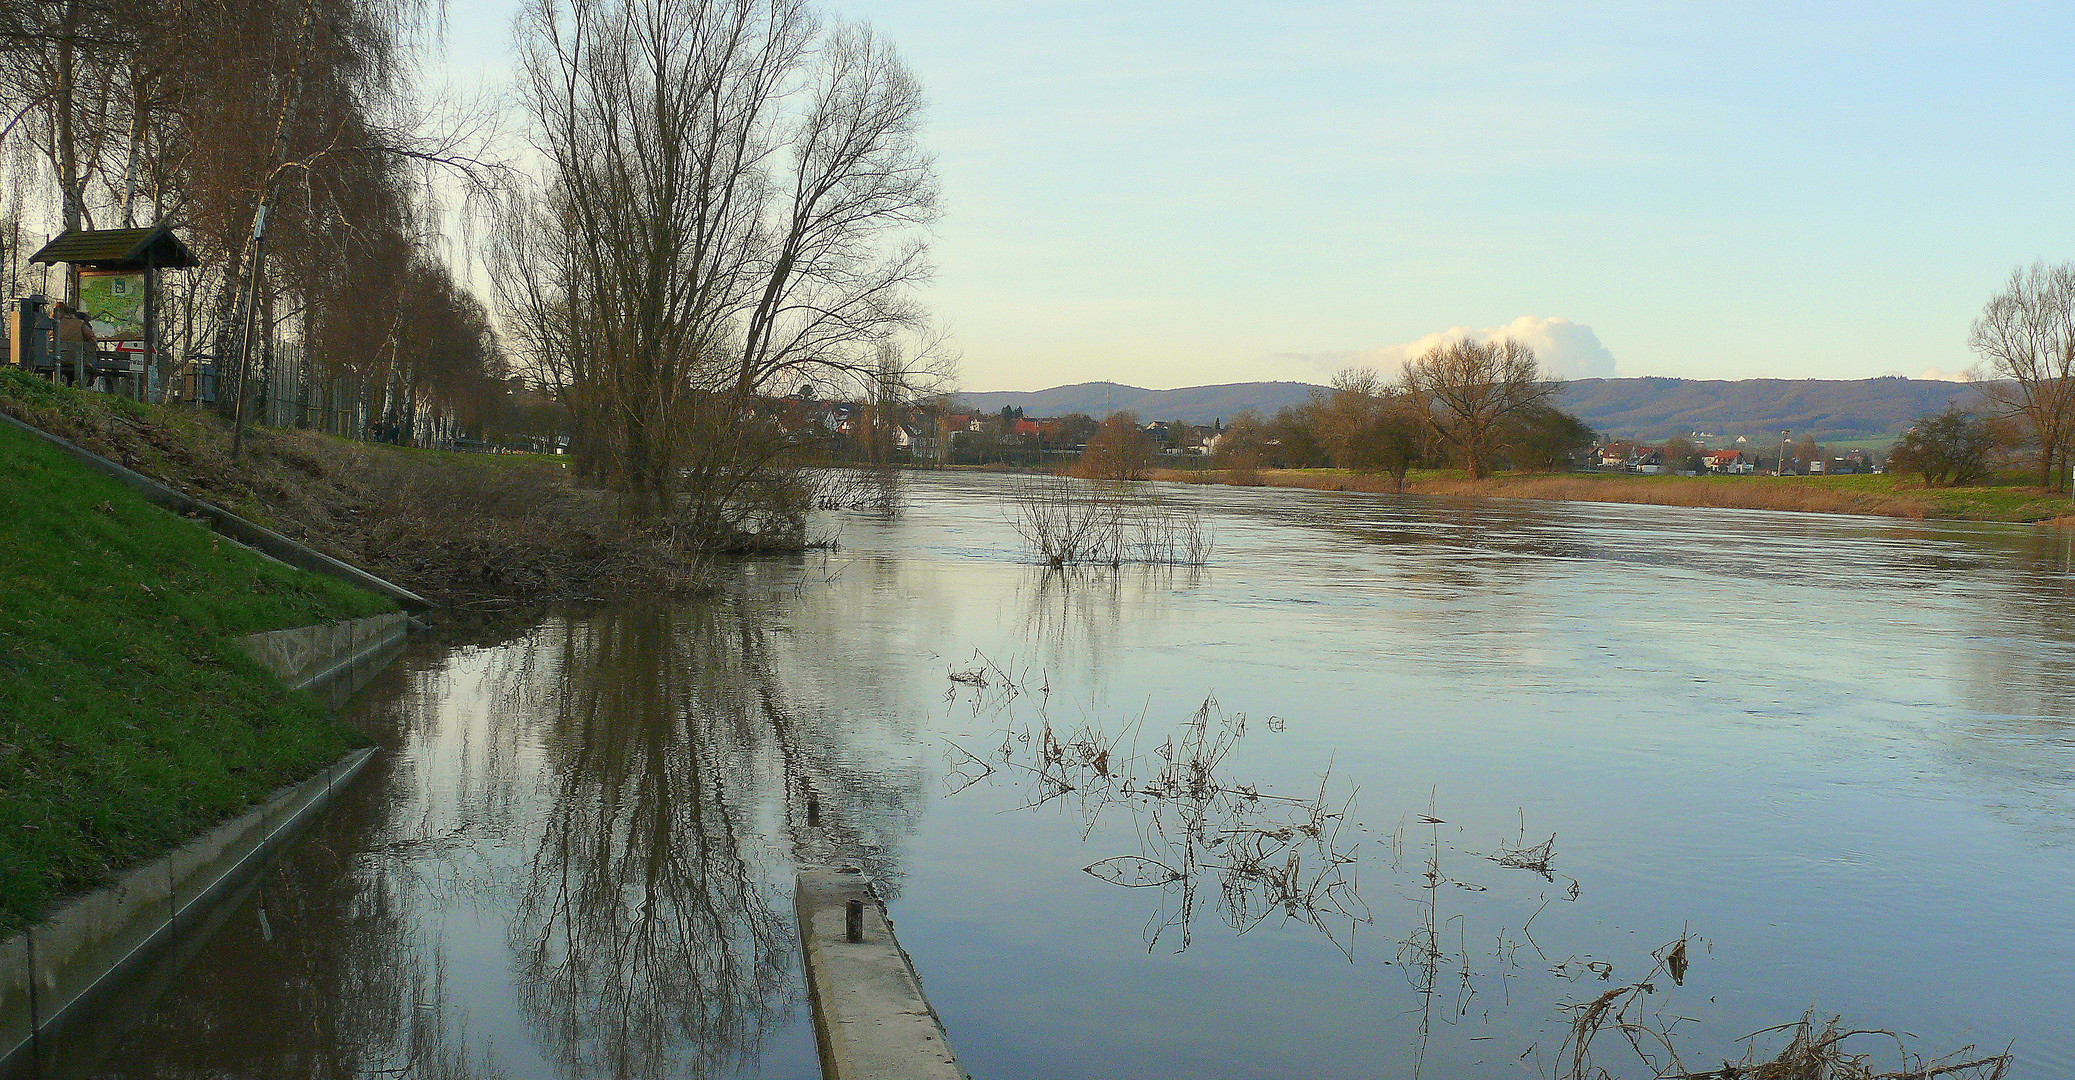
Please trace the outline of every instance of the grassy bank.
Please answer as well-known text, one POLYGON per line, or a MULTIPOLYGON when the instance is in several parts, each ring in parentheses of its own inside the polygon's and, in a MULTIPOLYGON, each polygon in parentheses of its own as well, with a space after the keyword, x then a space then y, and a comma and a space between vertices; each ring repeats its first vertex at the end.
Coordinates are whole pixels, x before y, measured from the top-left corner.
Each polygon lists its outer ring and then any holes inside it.
POLYGON ((389 611, 389 601, 265 560, 161 509, 15 428, 0 429, 0 930, 12 930, 39 916, 54 901, 167 849, 243 809, 282 783, 307 775, 350 749, 357 737, 305 695, 289 695, 232 644, 236 635, 389 611))
MULTIPOLYGON (((2069 498, 2045 493, 2022 478, 2007 476, 1987 485, 1953 488, 1927 488, 1911 478, 1892 474, 1797 477, 1719 476, 1686 477, 1621 474, 1508 474, 1475 481, 1460 473, 1417 472, 1408 477, 1403 491, 1410 494, 1516 498, 1879 515, 1903 518, 2017 522, 2046 521, 2070 513, 2069 498)), ((1389 492, 1395 490, 1391 478, 1334 469, 1289 469, 1236 474, 1212 470, 1157 471, 1152 478, 1179 482, 1240 484, 1338 491, 1389 492)))
POLYGON ((249 432, 241 458, 231 460, 229 430, 211 414, 187 408, 146 406, 106 395, 79 393, 0 368, 0 409, 194 496, 214 503, 452 608, 488 609, 557 599, 696 590, 703 579, 674 546, 669 524, 629 520, 613 510, 606 496, 573 485, 560 459, 533 455, 466 454, 369 444, 306 431, 258 428, 249 432))

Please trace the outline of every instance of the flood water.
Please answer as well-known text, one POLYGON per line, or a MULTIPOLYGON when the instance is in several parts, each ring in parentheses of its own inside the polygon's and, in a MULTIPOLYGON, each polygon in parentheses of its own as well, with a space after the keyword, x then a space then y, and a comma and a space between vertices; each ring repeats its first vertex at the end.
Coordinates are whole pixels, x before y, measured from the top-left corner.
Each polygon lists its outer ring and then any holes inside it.
MULTIPOLYGON (((387 747, 327 818, 241 905, 97 1070, 105 1076, 810 1077, 819 1075, 790 908, 793 835, 812 796, 839 844, 875 876, 961 1061, 975 1077, 1533 1077, 1566 1069, 1567 1007, 1640 982, 1628 1018, 1668 1033, 1691 1069, 1741 1054, 1736 1038, 1807 1013, 1913 1034, 1916 1052, 2015 1048, 2020 1078, 2075 1075, 2075 612, 2069 540, 2044 530, 1786 514, 1175 487, 1160 496, 1200 510, 1216 537, 1209 566, 1051 572, 1030 564, 1003 500, 1014 479, 922 475, 897 518, 832 513, 836 551, 742 567, 720 600, 568 611, 482 640, 423 642, 349 707, 387 747)), ((1608 1028, 1593 1052, 1616 1076, 1652 1075, 1608 1028)))

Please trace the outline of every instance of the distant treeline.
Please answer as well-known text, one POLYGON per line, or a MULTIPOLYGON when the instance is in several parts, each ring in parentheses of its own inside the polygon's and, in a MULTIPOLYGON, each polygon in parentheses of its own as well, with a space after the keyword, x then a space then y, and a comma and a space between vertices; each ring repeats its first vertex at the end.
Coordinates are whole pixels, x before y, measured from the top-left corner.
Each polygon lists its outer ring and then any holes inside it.
MULTIPOLYGON (((1860 380, 1694 380, 1663 378, 1588 379, 1565 382, 1555 403, 1596 430, 1617 437, 1656 441, 1703 432, 1721 436, 1777 434, 1784 429, 1829 441, 1897 436, 1923 415, 1939 412, 1951 400, 1965 405, 1978 401, 1978 390, 1969 384, 1890 377, 1860 380)), ((1029 392, 992 392, 959 394, 960 401, 982 413, 1013 405, 1031 416, 1061 416, 1078 413, 1099 417, 1120 410, 1207 426, 1250 409, 1267 416, 1304 403, 1328 388, 1305 383, 1256 382, 1151 390, 1111 383, 1087 383, 1029 392)))

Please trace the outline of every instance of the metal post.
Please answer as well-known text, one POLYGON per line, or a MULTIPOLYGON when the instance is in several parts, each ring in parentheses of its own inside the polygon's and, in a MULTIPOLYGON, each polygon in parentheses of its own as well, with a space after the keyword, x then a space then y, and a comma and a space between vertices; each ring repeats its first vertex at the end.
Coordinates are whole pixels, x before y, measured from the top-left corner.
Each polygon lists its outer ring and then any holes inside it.
POLYGON ((864 903, 859 899, 851 899, 846 902, 846 942, 857 943, 863 941, 864 903))
POLYGON ((156 268, 153 259, 153 248, 148 247, 145 256, 144 295, 144 333, 145 337, 141 396, 146 404, 153 404, 152 382, 156 369, 156 337, 155 300, 156 268))
POLYGON ((232 460, 238 459, 242 449, 246 375, 253 331, 252 322, 256 311, 265 251, 265 233, 266 207, 263 202, 257 209, 254 226, 255 251, 250 277, 245 315, 239 342, 234 403, 232 460))

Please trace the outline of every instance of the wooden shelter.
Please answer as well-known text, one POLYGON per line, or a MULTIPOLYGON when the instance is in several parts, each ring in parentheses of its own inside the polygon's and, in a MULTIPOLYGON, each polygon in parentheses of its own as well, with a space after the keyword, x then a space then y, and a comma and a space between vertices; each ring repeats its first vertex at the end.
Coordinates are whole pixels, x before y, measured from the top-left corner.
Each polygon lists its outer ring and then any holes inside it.
POLYGON ((68 230, 51 241, 29 258, 30 263, 50 264, 67 263, 86 269, 123 272, 151 272, 162 269, 185 269, 199 265, 194 255, 166 224, 162 223, 150 227, 102 230, 68 230))
MULTIPOLYGON (((107 281, 115 296, 129 296, 132 277, 141 276, 141 321, 129 324, 135 329, 119 340, 141 340, 142 364, 134 369, 116 353, 118 363, 104 365, 97 349, 91 362, 94 376, 105 374, 117 379, 135 372, 139 377, 139 395, 150 399, 157 340, 156 315, 157 275, 160 270, 193 268, 199 261, 165 222, 146 227, 96 230, 67 230, 30 256, 30 264, 71 264, 83 281, 107 281)), ((81 383, 92 377, 86 370, 88 362, 83 356, 75 361, 81 383)), ((134 317, 135 306, 128 306, 125 318, 134 317)))

